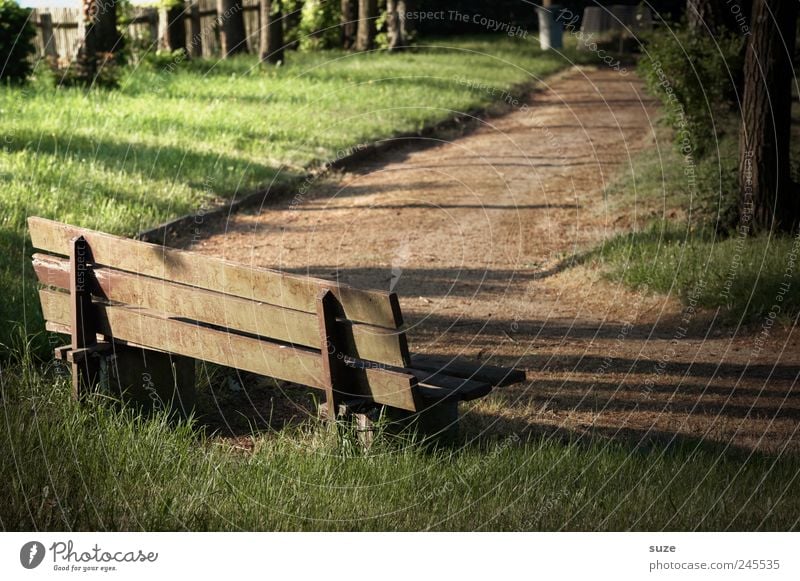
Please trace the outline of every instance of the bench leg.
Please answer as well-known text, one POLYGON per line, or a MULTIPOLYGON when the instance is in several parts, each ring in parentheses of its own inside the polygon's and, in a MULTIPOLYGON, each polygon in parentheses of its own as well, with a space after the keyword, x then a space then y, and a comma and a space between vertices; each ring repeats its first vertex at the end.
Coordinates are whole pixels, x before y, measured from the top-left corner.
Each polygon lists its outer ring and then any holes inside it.
MULTIPOLYGON (((459 418, 458 401, 455 397, 437 401, 423 400, 424 407, 419 412, 410 412, 386 406, 381 406, 362 400, 356 400, 340 403, 337 417, 350 422, 349 426, 356 431, 359 442, 368 449, 381 433, 408 439, 423 445, 452 445, 457 443, 459 433, 458 422, 459 418)), ((320 411, 323 418, 327 413, 323 406, 320 411)))
POLYGON ((423 406, 418 412, 411 412, 388 407, 386 416, 389 421, 388 427, 391 432, 414 438, 418 443, 438 445, 451 445, 457 443, 459 432, 459 422, 458 399, 454 397, 438 400, 423 400, 423 406))

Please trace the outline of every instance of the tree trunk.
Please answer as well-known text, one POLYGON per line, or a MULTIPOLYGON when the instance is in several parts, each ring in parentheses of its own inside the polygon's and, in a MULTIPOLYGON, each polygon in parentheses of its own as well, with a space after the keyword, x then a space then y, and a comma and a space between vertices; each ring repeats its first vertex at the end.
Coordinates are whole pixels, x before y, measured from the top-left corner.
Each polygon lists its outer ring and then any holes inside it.
POLYGON ((367 51, 374 48, 376 32, 377 0, 358 0, 359 4, 357 34, 357 38, 355 50, 360 51, 367 51))
POLYGON ((388 50, 393 51, 401 50, 405 45, 405 39, 403 35, 403 31, 401 22, 403 18, 399 11, 399 4, 398 0, 387 0, 387 13, 386 20, 387 24, 388 50))
MULTIPOLYGON (((117 30, 116 23, 116 0, 82 0, 82 21, 79 25, 82 41, 77 56, 78 78, 83 82, 88 84, 93 83, 98 71, 98 53, 112 53, 121 49, 121 37, 117 30)), ((104 62, 108 60, 107 56, 100 60, 104 62)))
POLYGON ((94 25, 96 36, 96 49, 98 52, 109 53, 116 52, 121 49, 121 36, 117 29, 117 19, 116 0, 94 0, 97 7, 94 25))
POLYGON ((303 1, 298 0, 294 5, 294 10, 286 14, 284 18, 284 36, 289 39, 285 47, 286 49, 295 50, 299 47, 298 31, 301 23, 302 15, 303 1))
POLYGON ((81 20, 79 24, 79 34, 81 37, 81 43, 78 49, 76 57, 76 76, 82 83, 91 84, 96 76, 97 68, 97 42, 96 38, 97 32, 93 25, 97 10, 95 0, 83 0, 81 6, 81 20))
POLYGON ((247 49, 242 2, 241 0, 217 0, 217 21, 219 24, 220 34, 221 56, 223 58, 239 53, 246 53, 247 49))
POLYGON ((399 17, 400 34, 406 44, 412 39, 415 31, 414 26, 414 21, 406 18, 407 12, 415 10, 415 2, 412 0, 397 0, 397 10, 399 17))
POLYGON ((353 49, 356 41, 358 12, 357 0, 341 0, 341 35, 342 47, 347 50, 353 49))
POLYGON ((687 24, 689 28, 703 34, 717 34, 717 18, 721 13, 718 0, 687 0, 686 7, 686 14, 687 24))
POLYGON ((726 30, 742 34, 749 33, 749 17, 752 5, 752 0, 738 0, 734 2, 726 0, 686 0, 686 17, 688 27, 700 34, 709 34, 716 35, 726 30))
POLYGON ((791 182, 790 165, 791 86, 793 77, 792 58, 794 52, 798 6, 797 0, 755 0, 752 15, 752 31, 747 48, 744 69, 744 90, 739 154, 740 224, 749 228, 752 233, 773 229, 787 231, 797 226, 800 215, 796 186, 791 182))
POLYGON ((180 49, 187 50, 187 44, 185 22, 185 18, 186 6, 181 2, 166 11, 165 45, 169 50, 174 51, 180 49))
POLYGON ((282 11, 279 2, 275 10, 272 9, 272 0, 260 0, 261 18, 260 44, 261 48, 261 61, 270 64, 277 64, 283 62, 284 58, 283 23, 282 11))

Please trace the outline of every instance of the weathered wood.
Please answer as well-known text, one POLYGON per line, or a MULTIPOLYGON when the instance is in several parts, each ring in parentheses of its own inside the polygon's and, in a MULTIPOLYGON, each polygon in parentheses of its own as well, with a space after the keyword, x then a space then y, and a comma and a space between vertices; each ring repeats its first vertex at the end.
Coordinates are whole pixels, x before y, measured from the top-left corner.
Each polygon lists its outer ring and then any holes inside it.
POLYGON ((45 56, 52 59, 58 59, 52 16, 50 13, 40 13, 39 20, 41 30, 45 56))
POLYGON ((110 343, 99 341, 96 334, 95 336, 96 344, 86 347, 75 349, 70 345, 61 346, 54 349, 54 354, 57 359, 70 363, 83 363, 86 359, 95 355, 108 352, 111 348, 110 343))
MULTIPOLYGON (((78 237, 70 241, 70 280, 68 297, 69 311, 69 321, 71 333, 71 350, 76 351, 90 349, 96 345, 96 337, 97 325, 95 310, 92 305, 90 289, 89 249, 84 237, 78 237)), ((90 357, 84 357, 79 360, 73 360, 71 364, 72 378, 72 394, 75 399, 79 399, 87 393, 92 391, 98 380, 99 372, 99 365, 97 359, 90 357)))
POLYGON ((318 328, 321 347, 321 357, 324 385, 326 397, 327 417, 331 419, 335 418, 339 402, 341 398, 340 391, 348 382, 347 369, 339 347, 341 342, 336 331, 336 319, 335 314, 336 308, 335 297, 329 289, 323 289, 320 294, 317 301, 318 328))
POLYGON ((38 249, 66 256, 69 251, 69 240, 83 235, 91 247, 95 263, 131 272, 306 312, 315 314, 317 295, 322 288, 330 288, 342 308, 342 314, 351 321, 371 324, 394 329, 403 324, 396 294, 376 291, 366 291, 320 279, 290 274, 264 268, 251 267, 216 258, 202 256, 192 253, 76 227, 36 217, 29 217, 28 224, 33 246, 38 249))
MULTIPOLYGON (((322 362, 319 351, 300 347, 295 347, 209 328, 192 323, 167 318, 147 310, 100 303, 94 303, 98 331, 104 335, 146 347, 165 351, 324 390, 322 362)), ((370 365, 358 365, 349 372, 352 382, 342 394, 348 397, 367 397, 376 403, 411 411, 416 409, 415 393, 416 379, 413 375, 370 365)), ((66 326, 70 324, 69 294, 43 288, 39 293, 44 316, 47 321, 66 326)))
POLYGON ((185 417, 191 415, 196 399, 195 359, 173 354, 122 345, 115 341, 112 352, 107 358, 108 368, 108 391, 128 405, 133 405, 145 414, 164 410, 185 417))
POLYGON ((425 370, 438 371, 450 376, 465 378, 487 383, 497 387, 515 384, 526 380, 525 372, 517 369, 488 365, 459 358, 455 359, 449 357, 418 354, 411 355, 412 368, 425 370))
MULTIPOLYGON (((321 347, 317 315, 178 284, 104 267, 94 268, 95 288, 91 289, 93 294, 108 300, 170 314, 201 322, 277 340, 318 349, 321 347)), ((336 325, 340 349, 349 356, 397 367, 409 367, 410 360, 405 333, 376 326, 337 320, 336 325)), ((34 253, 33 265, 39 281, 45 285, 68 290, 70 277, 69 262, 64 258, 34 253)))
POLYGON ((492 386, 488 383, 446 375, 442 372, 413 369, 406 370, 418 379, 418 392, 424 399, 438 399, 453 398, 464 401, 470 401, 484 396, 491 392, 492 386))

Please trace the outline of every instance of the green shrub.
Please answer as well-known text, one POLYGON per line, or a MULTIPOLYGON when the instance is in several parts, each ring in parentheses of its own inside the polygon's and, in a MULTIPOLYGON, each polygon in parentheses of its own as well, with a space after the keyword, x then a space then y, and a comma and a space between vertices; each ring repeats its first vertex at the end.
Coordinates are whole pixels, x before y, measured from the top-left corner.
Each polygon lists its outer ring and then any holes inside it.
POLYGON ((298 48, 301 32, 300 28, 302 15, 303 0, 281 0, 280 5, 283 17, 283 32, 285 47, 287 49, 294 49, 298 48))
POLYGON ((645 44, 639 70, 652 93, 664 102, 666 119, 676 129, 676 145, 686 155, 701 157, 715 144, 720 132, 719 116, 728 115, 736 102, 736 90, 741 84, 744 42, 741 36, 723 35, 716 37, 695 35, 685 30, 670 34, 662 33, 652 36, 645 44))
POLYGON ((300 28, 300 47, 304 50, 312 50, 338 47, 340 43, 340 8, 338 3, 324 0, 308 0, 303 4, 300 28))
POLYGON ((32 64, 30 57, 34 52, 33 40, 36 32, 30 17, 31 10, 19 6, 14 0, 0 0, 0 80, 12 83, 20 83, 25 81, 31 72, 32 64))

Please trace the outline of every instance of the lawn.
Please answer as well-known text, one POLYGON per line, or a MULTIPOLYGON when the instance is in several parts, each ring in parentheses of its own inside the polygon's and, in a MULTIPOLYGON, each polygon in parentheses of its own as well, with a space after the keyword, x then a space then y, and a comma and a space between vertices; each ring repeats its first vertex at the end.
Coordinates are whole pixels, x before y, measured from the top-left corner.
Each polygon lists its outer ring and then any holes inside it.
POLYGON ((766 456, 688 440, 631 445, 612 440, 586 441, 511 434, 457 448, 434 451, 381 439, 368 454, 348 444, 348 432, 343 429, 341 441, 316 423, 247 440, 253 447, 204 437, 198 425, 172 425, 163 416, 147 421, 94 402, 80 407, 69 401, 66 379, 52 383, 24 366, 15 368, 22 380, 6 383, 5 427, 0 432, 0 447, 10 452, 0 455, 0 527, 5 529, 80 530, 788 530, 797 528, 800 511, 796 457, 766 456))
MULTIPOLYGON (((746 236, 736 226, 738 146, 735 119, 723 118, 719 125, 725 126, 713 150, 693 163, 695 182, 691 184, 685 173, 687 165, 672 143, 672 132, 662 125, 656 128, 656 146, 645 150, 633 158, 631 166, 611 183, 605 193, 609 208, 635 208, 636 222, 632 232, 614 236, 599 247, 581 254, 577 262, 587 261, 601 267, 609 278, 634 288, 676 295, 687 305, 690 301, 708 309, 719 309, 722 320, 732 325, 760 322, 768 317, 792 324, 800 312, 800 237, 768 235, 746 236)), ((793 140, 794 174, 800 176, 800 134, 799 130, 793 140)), ((794 116, 800 120, 800 108, 796 108, 794 116)))
MULTIPOLYGON (((7 352, 0 368, 0 463, 0 528, 8 530, 483 530, 786 530, 798 527, 797 457, 778 454, 767 456, 698 441, 648 439, 636 444, 613 440, 564 439, 543 435, 486 436, 458 447, 433 450, 383 438, 367 453, 352 444, 352 432, 343 426, 337 434, 316 423, 226 441, 209 434, 201 421, 175 424, 162 417, 143 419, 96 399, 80 406, 70 401, 67 380, 36 358, 37 349, 18 347, 7 352)), ((497 99, 486 90, 468 88, 464 81, 502 89, 555 72, 567 64, 557 56, 544 56, 527 43, 502 38, 433 42, 418 51, 399 55, 355 55, 336 52, 291 54, 288 66, 262 72, 248 56, 220 63, 196 61, 169 72, 164 66, 125 72, 120 91, 53 90, 42 78, 26 89, 0 88, 3 122, 0 156, 2 223, 0 247, 1 320, 0 342, 24 341, 12 324, 22 322, 29 333, 43 328, 35 305, 24 223, 26 215, 41 215, 122 234, 131 234, 177 215, 261 188, 273 180, 290 184, 310 167, 334 158, 358 144, 419 128, 497 99)))
POLYGON ((422 42, 418 50, 397 55, 335 52, 290 53, 287 66, 262 70, 253 56, 221 61, 164 62, 123 70, 120 91, 56 89, 40 68, 38 79, 25 88, 0 87, 0 183, 0 289, 5 299, 0 305, 0 345, 10 346, 15 326, 23 322, 28 333, 43 329, 33 294, 24 224, 27 215, 38 215, 128 236, 173 217, 266 187, 273 182, 287 183, 300 178, 308 168, 337 158, 358 145, 421 128, 499 99, 501 90, 523 83, 531 83, 570 64, 558 55, 542 53, 528 41, 495 37, 422 42), (466 78, 473 86, 498 88, 497 93, 469 87, 466 78))

